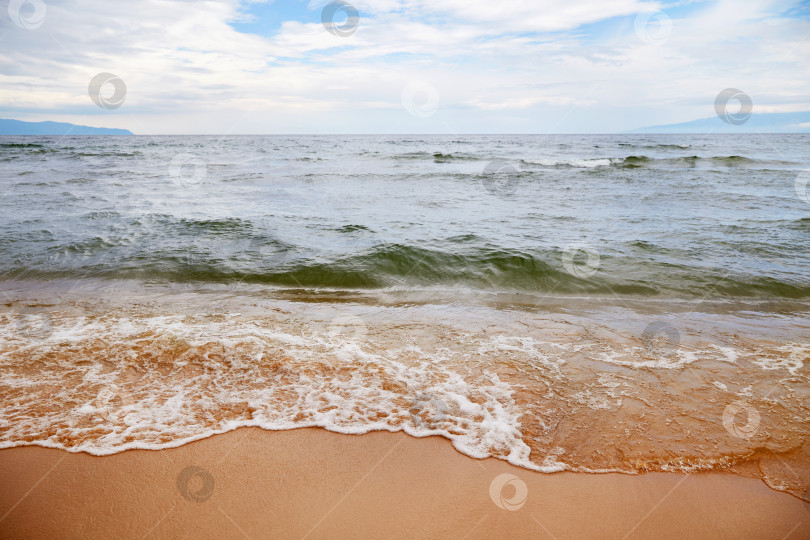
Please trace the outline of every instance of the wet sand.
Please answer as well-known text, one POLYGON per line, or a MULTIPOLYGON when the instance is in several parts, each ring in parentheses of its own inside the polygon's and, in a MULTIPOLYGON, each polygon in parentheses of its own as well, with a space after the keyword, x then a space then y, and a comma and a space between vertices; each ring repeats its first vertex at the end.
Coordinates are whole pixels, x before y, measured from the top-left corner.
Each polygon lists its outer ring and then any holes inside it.
POLYGON ((769 489, 761 480, 717 472, 697 474, 651 473, 640 475, 563 473, 543 474, 517 468, 497 459, 475 460, 456 452, 448 441, 440 437, 414 438, 401 433, 375 432, 359 436, 341 435, 314 428, 280 431, 244 428, 171 449, 156 451, 136 450, 100 457, 32 446, 0 450, 0 535, 4 538, 539 538, 810 538, 810 505, 790 495, 769 489))

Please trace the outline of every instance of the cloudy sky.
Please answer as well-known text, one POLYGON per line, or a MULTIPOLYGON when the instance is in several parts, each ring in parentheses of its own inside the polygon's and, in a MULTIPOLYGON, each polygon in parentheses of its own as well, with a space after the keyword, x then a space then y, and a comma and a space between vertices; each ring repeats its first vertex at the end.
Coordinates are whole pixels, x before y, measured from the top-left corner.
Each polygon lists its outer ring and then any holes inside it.
POLYGON ((713 116, 715 96, 725 88, 738 88, 752 99, 755 113, 810 111, 810 0, 688 0, 677 2, 623 0, 350 0, 351 6, 328 5, 326 1, 290 0, 5 0, 0 15, 0 117, 32 121, 51 120, 98 126, 125 128, 139 134, 211 133, 563 133, 618 132, 638 127, 686 121, 713 116), (88 93, 89 82, 99 73, 111 73, 126 85, 124 101, 120 104, 113 81, 101 85, 95 100, 88 93))

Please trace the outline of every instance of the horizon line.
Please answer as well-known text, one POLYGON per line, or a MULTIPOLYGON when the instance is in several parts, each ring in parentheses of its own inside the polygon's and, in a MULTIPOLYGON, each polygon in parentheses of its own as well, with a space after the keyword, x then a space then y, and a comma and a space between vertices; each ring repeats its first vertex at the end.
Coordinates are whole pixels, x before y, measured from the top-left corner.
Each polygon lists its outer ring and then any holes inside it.
MULTIPOLYGON (((278 136, 418 136, 444 136, 448 137, 483 136, 597 136, 611 135, 634 136, 665 135, 681 136, 686 135, 707 135, 728 136, 751 135, 810 135, 810 132, 771 132, 744 131, 736 133, 732 132, 648 132, 644 133, 626 132, 591 132, 569 133, 463 133, 459 134, 437 133, 238 133, 234 134, 214 133, 184 133, 162 134, 146 134, 134 133, 122 134, 118 133, 104 134, 0 134, 0 137, 182 137, 204 136, 221 137, 278 136)), ((94 128, 98 129, 125 129, 123 128, 94 128)))

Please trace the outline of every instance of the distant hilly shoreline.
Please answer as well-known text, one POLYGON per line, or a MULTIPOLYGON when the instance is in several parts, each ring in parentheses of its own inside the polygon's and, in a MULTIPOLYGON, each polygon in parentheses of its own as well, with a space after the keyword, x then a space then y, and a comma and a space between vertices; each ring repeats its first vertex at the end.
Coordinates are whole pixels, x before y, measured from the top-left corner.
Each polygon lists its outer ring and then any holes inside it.
MULTIPOLYGON (((778 133, 810 133, 810 111, 794 113, 773 113, 753 114, 743 125, 734 125, 723 122, 719 117, 704 118, 681 123, 659 125, 638 128, 615 134, 713 134, 778 133)), ((0 135, 46 135, 59 136, 82 135, 134 135, 131 131, 124 129, 95 127, 50 121, 36 122, 29 122, 11 119, 0 119, 0 135)))
POLYGON ((774 113, 752 114, 745 123, 738 125, 727 124, 717 116, 708 118, 699 119, 687 122, 638 128, 623 133, 630 134, 666 134, 675 133, 679 134, 752 133, 810 133, 810 112, 797 112, 795 113, 774 113))
POLYGON ((55 135, 59 136, 72 135, 134 135, 130 130, 109 128, 101 128, 64 123, 47 121, 41 122, 28 122, 10 119, 0 119, 0 135, 55 135))

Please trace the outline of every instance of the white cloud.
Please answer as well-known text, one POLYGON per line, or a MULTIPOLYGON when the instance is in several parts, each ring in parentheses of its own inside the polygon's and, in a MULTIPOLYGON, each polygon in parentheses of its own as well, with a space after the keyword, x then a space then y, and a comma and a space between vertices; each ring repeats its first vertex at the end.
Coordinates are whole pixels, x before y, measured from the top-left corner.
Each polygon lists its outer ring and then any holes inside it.
POLYGON ((274 37, 239 33, 227 23, 241 17, 238 0, 181 1, 134 0, 124 3, 95 0, 48 1, 47 21, 37 30, 21 30, 5 20, 0 28, 0 100, 5 105, 2 115, 35 120, 51 119, 128 128, 141 133, 216 132, 388 132, 406 129, 425 132, 478 131, 613 131, 634 128, 641 117, 647 125, 710 116, 715 94, 728 86, 742 89, 754 98, 755 110, 791 110, 804 105, 809 74, 808 21, 780 17, 790 2, 755 0, 744 3, 723 1, 694 5, 690 16, 672 16, 672 33, 663 44, 646 44, 635 33, 631 16, 587 34, 580 26, 633 13, 657 4, 632 0, 571 2, 567 0, 490 2, 451 0, 372 0, 355 3, 361 14, 360 28, 346 39, 327 33, 320 23, 285 22, 274 37), (96 108, 87 95, 87 81, 101 70, 114 73, 125 79, 129 91, 124 106, 112 112, 96 108), (401 105, 401 92, 410 81, 428 81, 441 94, 441 107, 431 118, 413 119, 401 105), (588 114, 568 115, 575 108, 588 114))

